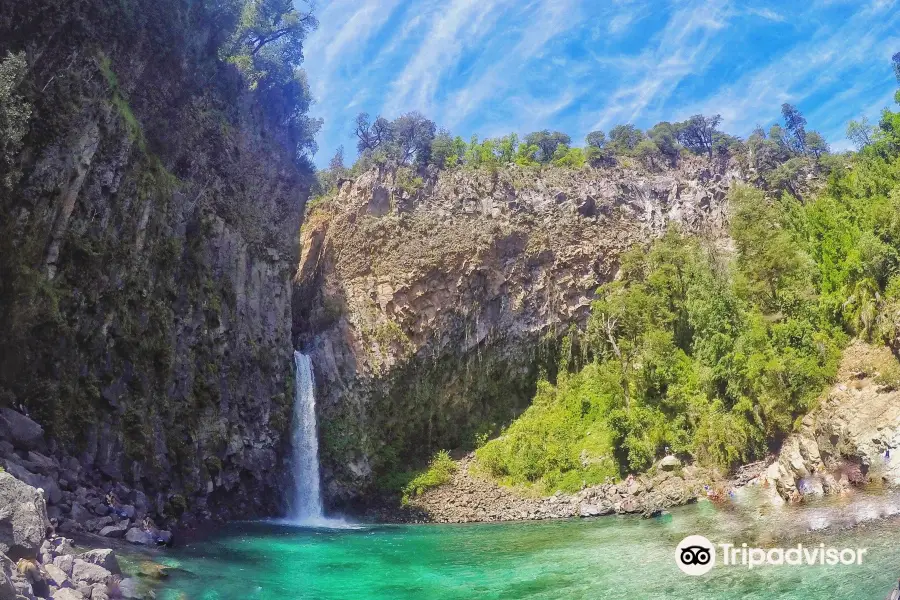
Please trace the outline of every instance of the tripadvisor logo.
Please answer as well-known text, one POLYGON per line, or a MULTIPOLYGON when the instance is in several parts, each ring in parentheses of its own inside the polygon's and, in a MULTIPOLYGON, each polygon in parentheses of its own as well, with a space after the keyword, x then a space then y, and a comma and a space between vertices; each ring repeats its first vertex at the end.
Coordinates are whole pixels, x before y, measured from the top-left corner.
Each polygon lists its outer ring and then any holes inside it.
POLYGON ((717 551, 718 546, 722 566, 744 566, 750 569, 763 566, 786 565, 790 566, 811 565, 861 565, 868 548, 839 548, 826 547, 823 542, 817 546, 806 546, 802 544, 789 548, 751 548, 745 543, 739 546, 729 543, 720 543, 715 545, 706 538, 699 535, 691 535, 682 540, 677 546, 675 556, 679 569, 686 574, 694 576, 705 574, 716 565, 717 551))
POLYGON ((715 548, 711 542, 703 536, 697 535, 692 535, 683 539, 678 545, 676 551, 676 564, 685 574, 693 576, 703 575, 713 568, 716 557, 715 548))

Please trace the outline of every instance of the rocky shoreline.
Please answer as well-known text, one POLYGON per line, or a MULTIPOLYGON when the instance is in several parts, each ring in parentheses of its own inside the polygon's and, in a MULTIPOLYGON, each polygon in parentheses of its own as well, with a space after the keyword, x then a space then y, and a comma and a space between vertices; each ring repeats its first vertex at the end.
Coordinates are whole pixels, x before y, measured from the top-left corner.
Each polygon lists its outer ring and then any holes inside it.
POLYGON ((460 523, 536 520, 583 517, 596 517, 615 514, 654 516, 669 508, 695 502, 698 498, 726 494, 726 490, 744 485, 758 477, 771 461, 764 461, 743 467, 734 478, 728 480, 715 471, 691 465, 684 466, 674 457, 662 460, 650 472, 618 482, 588 487, 574 494, 557 493, 549 497, 530 497, 517 490, 504 487, 478 474, 474 464, 474 457, 470 454, 459 461, 457 470, 449 482, 412 499, 404 511, 384 511, 369 515, 384 520, 398 522, 460 523))
POLYGON ((61 451, 54 442, 47 443, 41 426, 24 414, 8 408, 0 408, 0 467, 18 480, 40 490, 46 503, 46 512, 50 523, 56 533, 67 535, 89 533, 105 538, 123 539, 133 544, 148 547, 171 544, 173 537, 171 530, 177 523, 177 515, 185 508, 183 498, 176 495, 157 494, 152 499, 140 490, 131 488, 94 470, 83 468, 82 461, 61 451))
MULTIPOLYGON (((0 472, 0 600, 34 600, 38 598, 57 600, 94 600, 127 599, 142 600, 153 597, 153 581, 165 575, 165 568, 152 562, 149 555, 139 565, 135 576, 130 576, 122 568, 115 550, 108 548, 91 548, 70 538, 55 534, 49 517, 43 490, 32 487, 6 472, 0 472)), ((97 536, 95 541, 104 541, 97 536)))

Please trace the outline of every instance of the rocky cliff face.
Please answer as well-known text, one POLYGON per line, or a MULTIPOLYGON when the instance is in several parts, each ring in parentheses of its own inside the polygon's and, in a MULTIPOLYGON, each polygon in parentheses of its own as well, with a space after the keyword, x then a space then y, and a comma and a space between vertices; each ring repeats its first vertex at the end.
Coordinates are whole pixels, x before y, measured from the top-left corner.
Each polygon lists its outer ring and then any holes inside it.
POLYGON ((217 59, 216 16, 205 13, 207 2, 46 2, 0 2, 0 137, 0 405, 21 407, 44 427, 50 455, 78 457, 85 481, 107 488, 118 481, 145 493, 167 518, 179 517, 185 508, 196 515, 248 515, 277 512, 286 468, 280 463, 292 400, 290 276, 296 261, 295 238, 310 177, 262 106, 254 102, 236 68, 217 59))
POLYGON ((585 323, 597 285, 615 277, 621 252, 660 233, 672 222, 691 232, 721 233, 727 218, 725 200, 730 184, 743 175, 731 167, 687 159, 677 170, 653 172, 621 167, 577 170, 548 168, 537 170, 513 166, 493 171, 453 170, 418 178, 405 169, 379 169, 340 183, 338 192, 312 209, 301 232, 301 255, 294 306, 296 342, 312 353, 317 378, 324 479, 328 496, 333 503, 352 501, 384 474, 403 469, 439 448, 461 448, 513 418, 531 400, 539 370, 555 368, 546 362, 570 327, 585 323))
POLYGON ((897 377, 897 361, 885 347, 876 348, 857 342, 846 350, 837 383, 824 397, 819 407, 804 418, 798 432, 785 441, 777 459, 767 470, 764 477, 784 500, 799 501, 804 497, 840 493, 855 485, 875 484, 900 485, 900 394, 897 377))

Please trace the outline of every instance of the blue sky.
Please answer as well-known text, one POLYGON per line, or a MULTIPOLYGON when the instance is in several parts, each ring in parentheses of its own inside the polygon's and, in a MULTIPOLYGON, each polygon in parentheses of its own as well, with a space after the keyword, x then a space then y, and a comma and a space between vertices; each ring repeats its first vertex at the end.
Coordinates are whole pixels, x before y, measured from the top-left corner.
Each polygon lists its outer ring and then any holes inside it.
POLYGON ((361 111, 390 118, 416 109, 467 140, 474 133, 483 138, 548 128, 565 131, 579 144, 588 132, 630 122, 644 129, 662 120, 677 121, 697 113, 722 114, 724 131, 745 136, 758 124, 766 126, 778 120, 782 102, 796 103, 805 114, 810 128, 817 129, 839 150, 850 147, 843 136, 847 121, 866 114, 875 121, 882 108, 890 106, 897 85, 890 67, 890 56, 900 49, 900 0, 788 0, 780 2, 713 0, 318 0, 315 10, 321 25, 306 41, 305 65, 316 102, 311 115, 324 119, 315 163, 323 167, 341 144, 348 164, 356 157, 352 120, 361 111))

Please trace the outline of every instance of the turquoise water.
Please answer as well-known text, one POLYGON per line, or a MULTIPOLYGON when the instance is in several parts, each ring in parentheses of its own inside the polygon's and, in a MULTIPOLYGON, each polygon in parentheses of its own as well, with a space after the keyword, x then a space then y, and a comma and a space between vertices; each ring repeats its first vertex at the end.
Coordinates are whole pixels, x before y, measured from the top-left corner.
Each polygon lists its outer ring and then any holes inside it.
POLYGON ((233 524, 210 538, 176 549, 168 560, 175 568, 159 598, 208 600, 283 599, 582 599, 801 599, 822 598, 846 600, 884 598, 900 574, 900 522, 895 517, 858 524, 871 518, 900 513, 900 502, 882 499, 799 509, 757 508, 755 501, 738 501, 732 506, 718 507, 706 502, 676 510, 655 520, 625 517, 506 524, 378 526, 341 530, 304 529, 270 523, 233 524), (702 534, 713 541, 764 546, 805 546, 868 547, 863 565, 815 566, 717 567, 703 577, 684 576, 674 562, 674 548, 688 534, 702 534), (828 526, 826 531, 809 531, 828 526))

